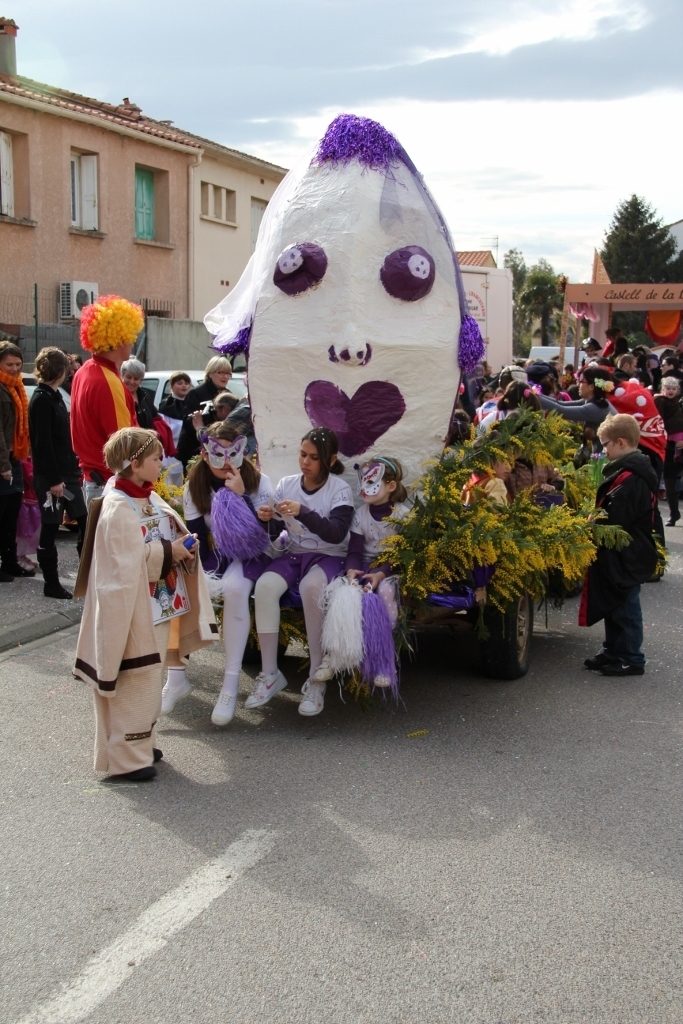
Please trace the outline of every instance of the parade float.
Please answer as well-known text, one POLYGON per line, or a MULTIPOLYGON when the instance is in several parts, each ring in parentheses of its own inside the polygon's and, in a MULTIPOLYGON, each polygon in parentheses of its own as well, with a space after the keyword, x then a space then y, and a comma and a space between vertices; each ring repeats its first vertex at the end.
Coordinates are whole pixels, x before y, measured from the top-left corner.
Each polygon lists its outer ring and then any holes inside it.
MULTIPOLYGON (((342 114, 333 121, 317 148, 283 179, 264 214, 254 254, 237 286, 204 320, 218 352, 246 356, 250 401, 261 469, 274 481, 296 469, 300 438, 313 426, 334 429, 349 481, 357 484, 357 466, 383 455, 401 460, 412 497, 412 509, 398 523, 382 557, 389 558, 399 577, 403 611, 396 637, 405 639, 413 629, 437 626, 468 629, 479 649, 481 670, 493 678, 516 678, 528 670, 535 603, 576 589, 601 542, 624 543, 624 537, 589 516, 594 491, 589 473, 569 474, 563 495, 543 502, 529 490, 501 506, 472 484, 494 474, 497 465, 567 465, 578 445, 572 426, 557 416, 526 411, 503 421, 479 442, 462 436, 456 408, 462 381, 485 355, 477 321, 469 315, 458 260, 446 221, 407 152, 384 127, 368 119, 342 114)), ((295 609, 283 617, 283 643, 299 635, 295 609)), ((296 608, 296 594, 289 594, 282 602, 296 608)))

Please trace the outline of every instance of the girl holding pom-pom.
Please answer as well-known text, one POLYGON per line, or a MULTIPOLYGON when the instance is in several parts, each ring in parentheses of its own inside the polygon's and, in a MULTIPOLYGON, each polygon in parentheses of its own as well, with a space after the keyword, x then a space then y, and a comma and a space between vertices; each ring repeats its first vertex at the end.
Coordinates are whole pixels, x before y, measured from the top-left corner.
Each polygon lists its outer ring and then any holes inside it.
MULTIPOLYGON (((351 580, 357 580, 366 592, 376 592, 385 606, 388 618, 373 616, 374 627, 382 630, 386 635, 382 637, 370 637, 370 648, 383 650, 385 665, 374 663, 372 657, 368 660, 367 607, 363 615, 364 662, 359 667, 363 676, 369 670, 372 677, 367 681, 378 687, 387 687, 396 684, 395 660, 392 633, 398 618, 397 581, 388 562, 371 568, 381 554, 383 541, 397 532, 392 518, 404 516, 408 511, 402 466, 397 459, 381 456, 359 467, 360 493, 363 503, 356 511, 352 522, 346 562, 346 576, 351 580)), ((316 681, 329 680, 334 674, 333 659, 325 657, 314 677, 316 681)))
POLYGON ((273 506, 263 505, 258 510, 259 519, 268 523, 276 516, 283 519, 287 532, 287 553, 273 560, 258 581, 255 590, 255 615, 262 657, 262 671, 256 679, 254 689, 244 706, 257 707, 266 703, 288 683, 277 667, 277 651, 280 616, 280 598, 290 589, 298 588, 303 607, 310 657, 310 676, 302 688, 303 699, 299 706, 299 713, 306 716, 318 715, 323 709, 326 682, 313 679, 322 659, 322 614, 320 603, 325 588, 330 581, 344 572, 348 533, 354 513, 351 487, 339 477, 344 468, 338 457, 338 441, 333 431, 327 428, 314 428, 302 438, 299 453, 300 474, 284 477, 276 487, 273 506))
MULTIPOLYGON (((210 589, 223 597, 223 634, 226 652, 226 664, 223 684, 212 714, 214 725, 226 725, 234 718, 240 669, 250 630, 249 598, 255 583, 270 559, 264 553, 268 545, 268 534, 256 517, 256 508, 269 501, 272 491, 271 483, 245 455, 247 440, 235 427, 223 421, 209 426, 203 434, 200 457, 189 471, 183 502, 187 528, 198 537, 201 562, 209 577, 210 589)), ((163 693, 162 713, 169 713, 179 699, 191 691, 184 669, 170 669, 163 693)))

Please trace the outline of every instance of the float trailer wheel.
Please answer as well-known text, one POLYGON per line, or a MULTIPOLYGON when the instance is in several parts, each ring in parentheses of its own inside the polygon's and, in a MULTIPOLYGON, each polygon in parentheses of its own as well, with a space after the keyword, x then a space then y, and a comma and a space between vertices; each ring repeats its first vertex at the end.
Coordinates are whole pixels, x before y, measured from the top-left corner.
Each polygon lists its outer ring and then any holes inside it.
POLYGON ((489 633, 488 639, 479 642, 479 662, 482 673, 491 679, 512 680, 523 676, 529 671, 531 640, 533 631, 534 609, 533 599, 527 594, 523 594, 507 612, 502 613, 491 607, 484 609, 484 621, 489 633))

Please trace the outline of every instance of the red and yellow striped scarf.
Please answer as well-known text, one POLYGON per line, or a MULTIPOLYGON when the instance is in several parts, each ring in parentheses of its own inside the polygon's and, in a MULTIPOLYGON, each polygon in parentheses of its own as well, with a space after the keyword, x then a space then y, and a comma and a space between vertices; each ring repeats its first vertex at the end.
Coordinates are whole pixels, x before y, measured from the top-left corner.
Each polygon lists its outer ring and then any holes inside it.
POLYGON ((29 453, 28 407, 28 399, 21 375, 10 375, 0 370, 0 383, 7 388, 12 398, 15 409, 15 423, 12 447, 12 455, 14 459, 19 460, 27 458, 29 453))

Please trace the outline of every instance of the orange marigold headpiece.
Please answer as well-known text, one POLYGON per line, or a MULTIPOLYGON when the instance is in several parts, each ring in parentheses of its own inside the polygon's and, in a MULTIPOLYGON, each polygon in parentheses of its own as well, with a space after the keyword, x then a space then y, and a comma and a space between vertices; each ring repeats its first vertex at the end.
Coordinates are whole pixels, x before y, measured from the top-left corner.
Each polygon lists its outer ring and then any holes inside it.
POLYGON ((95 302, 83 308, 80 326, 80 345, 87 351, 103 352, 115 349, 125 344, 132 344, 145 324, 141 307, 117 295, 102 296, 95 302))

